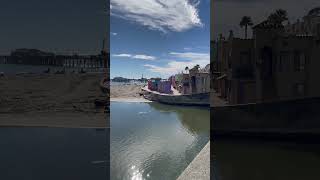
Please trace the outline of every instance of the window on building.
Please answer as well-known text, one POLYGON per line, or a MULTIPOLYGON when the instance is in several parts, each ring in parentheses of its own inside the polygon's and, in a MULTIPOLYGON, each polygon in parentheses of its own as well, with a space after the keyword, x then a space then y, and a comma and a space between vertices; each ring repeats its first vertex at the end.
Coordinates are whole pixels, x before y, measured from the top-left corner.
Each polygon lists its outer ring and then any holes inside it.
POLYGON ((289 60, 289 53, 287 52, 281 52, 280 54, 278 66, 279 72, 283 72, 285 68, 285 66, 289 60))
POLYGON ((295 51, 294 56, 294 70, 299 72, 300 71, 304 71, 305 69, 306 60, 305 55, 304 53, 297 51, 295 51))
POLYGON ((299 71, 299 65, 300 53, 297 51, 295 51, 294 54, 294 71, 299 71))
POLYGON ((250 65, 251 61, 250 57, 249 52, 241 52, 240 55, 240 64, 243 65, 250 65))
POLYGON ((306 61, 306 57, 304 53, 301 53, 300 56, 299 67, 300 71, 304 71, 305 69, 306 61))
POLYGON ((288 41, 286 40, 285 39, 282 43, 283 47, 287 47, 288 45, 288 41))
POLYGON ((281 55, 279 58, 279 69, 278 67, 280 73, 281 72, 282 72, 283 58, 281 55))
POLYGON ((303 83, 296 83, 294 86, 294 95, 297 96, 304 96, 305 94, 305 84, 303 83))
MULTIPOLYGON (((320 46, 320 39, 316 40, 316 45, 319 46, 320 46)), ((319 34, 320 34, 320 33, 319 32, 319 34)))

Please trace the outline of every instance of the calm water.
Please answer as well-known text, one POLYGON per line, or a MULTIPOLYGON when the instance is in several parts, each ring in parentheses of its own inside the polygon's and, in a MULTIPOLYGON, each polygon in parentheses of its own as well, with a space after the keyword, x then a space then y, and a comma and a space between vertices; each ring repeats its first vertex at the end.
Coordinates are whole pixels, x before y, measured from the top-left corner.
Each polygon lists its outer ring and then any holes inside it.
POLYGON ((111 168, 111 180, 139 179, 150 179, 155 180, 160 179, 164 180, 176 179, 204 146, 209 140, 210 122, 209 117, 210 112, 209 109, 186 107, 169 106, 156 103, 133 103, 111 102, 111 142, 110 146, 111 168))
POLYGON ((320 145, 317 143, 300 143, 296 142, 274 141, 243 140, 218 139, 212 144, 213 150, 215 153, 214 169, 215 179, 218 180, 271 180, 319 180, 320 178, 319 172, 320 168, 320 145))
POLYGON ((91 179, 100 180, 105 180, 108 168, 106 159, 109 152, 107 133, 107 129, 88 129, 84 128, 80 129, 58 128, 0 128, 0 179, 7 180, 55 180, 59 179, 64 180, 76 179, 77 180, 86 180, 91 179))

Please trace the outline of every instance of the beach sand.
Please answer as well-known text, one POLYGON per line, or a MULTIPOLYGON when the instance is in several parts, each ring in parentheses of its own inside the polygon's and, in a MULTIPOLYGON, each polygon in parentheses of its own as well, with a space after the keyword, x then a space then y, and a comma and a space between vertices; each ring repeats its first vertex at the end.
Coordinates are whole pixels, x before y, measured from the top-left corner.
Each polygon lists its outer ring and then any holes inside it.
POLYGON ((122 85, 111 85, 110 88, 110 101, 127 102, 151 102, 143 98, 143 96, 140 96, 142 86, 141 85, 131 84, 126 84, 122 85))
POLYGON ((95 99, 107 99, 108 95, 101 92, 99 84, 103 74, 99 73, 91 74, 36 74, 12 75, 4 77, 0 77, 0 126, 34 126, 57 127, 109 127, 109 115, 104 112, 104 107, 96 107, 94 103, 95 99))

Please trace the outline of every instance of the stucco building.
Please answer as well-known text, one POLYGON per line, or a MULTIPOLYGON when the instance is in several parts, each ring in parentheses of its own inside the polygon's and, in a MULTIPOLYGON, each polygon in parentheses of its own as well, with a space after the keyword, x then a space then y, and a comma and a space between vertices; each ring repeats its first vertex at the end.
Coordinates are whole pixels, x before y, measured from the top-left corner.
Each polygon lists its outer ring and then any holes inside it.
POLYGON ((199 67, 194 67, 191 69, 190 69, 188 74, 182 74, 182 79, 180 85, 181 89, 180 90, 181 94, 190 94, 205 93, 209 93, 210 91, 210 65, 208 64, 207 66, 202 69, 199 69, 199 67))
POLYGON ((231 104, 241 104, 259 102, 275 101, 283 99, 288 99, 320 96, 320 86, 317 81, 320 71, 320 31, 319 10, 311 13, 304 17, 304 21, 293 24, 289 24, 285 26, 265 21, 253 27, 253 35, 251 39, 242 39, 234 37, 231 30, 228 38, 220 37, 214 45, 216 54, 214 60, 217 65, 217 76, 214 76, 215 90, 221 97, 225 99, 231 104))

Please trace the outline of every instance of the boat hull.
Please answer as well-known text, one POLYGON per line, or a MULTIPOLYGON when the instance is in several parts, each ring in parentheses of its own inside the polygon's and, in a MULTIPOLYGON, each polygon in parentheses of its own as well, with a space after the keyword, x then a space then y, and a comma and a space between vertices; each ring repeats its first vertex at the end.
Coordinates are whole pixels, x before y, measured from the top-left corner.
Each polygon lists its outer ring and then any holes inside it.
POLYGON ((143 96, 147 99, 151 101, 155 101, 161 103, 175 105, 195 106, 210 106, 210 93, 202 93, 186 95, 178 95, 164 94, 158 93, 144 89, 143 90, 143 96))

